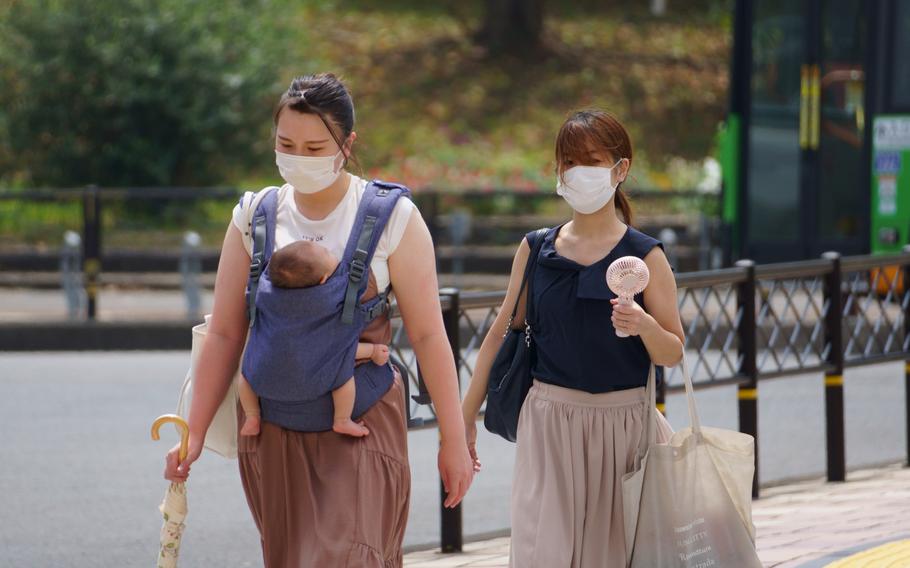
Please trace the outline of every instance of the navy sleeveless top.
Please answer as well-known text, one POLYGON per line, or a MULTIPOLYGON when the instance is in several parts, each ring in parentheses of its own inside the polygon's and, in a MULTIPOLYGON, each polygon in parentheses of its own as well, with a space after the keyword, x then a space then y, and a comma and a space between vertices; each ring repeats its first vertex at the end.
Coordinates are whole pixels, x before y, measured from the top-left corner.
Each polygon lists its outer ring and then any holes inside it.
MULTIPOLYGON (((614 260, 624 256, 644 257, 656 246, 664 247, 661 242, 630 227, 607 256, 589 266, 585 266, 559 255, 554 244, 561 226, 548 230, 541 247, 531 289, 535 320, 531 324, 535 341, 536 356, 532 366, 533 377, 543 382, 592 393, 599 393, 646 386, 651 361, 641 337, 618 338, 611 321, 612 307, 610 300, 617 296, 608 288, 605 277, 607 269, 614 260)), ((643 293, 633 299, 644 307, 643 293)))

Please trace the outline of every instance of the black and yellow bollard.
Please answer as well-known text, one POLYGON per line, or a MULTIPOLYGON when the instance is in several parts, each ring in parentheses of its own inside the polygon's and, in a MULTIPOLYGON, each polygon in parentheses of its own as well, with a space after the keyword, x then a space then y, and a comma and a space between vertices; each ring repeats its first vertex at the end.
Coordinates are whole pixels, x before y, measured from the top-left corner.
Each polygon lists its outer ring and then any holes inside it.
POLYGON ((844 381, 843 377, 844 365, 843 336, 843 309, 841 259, 840 254, 836 252, 827 252, 821 256, 831 263, 830 271, 825 277, 823 289, 824 299, 827 309, 825 316, 825 342, 829 347, 826 362, 828 366, 824 377, 827 465, 827 481, 845 481, 846 474, 844 399, 843 393, 844 381))
POLYGON ((845 481, 846 475, 845 437, 844 417, 843 375, 834 373, 825 373, 825 387, 826 444, 827 450, 827 479, 832 482, 839 481, 845 481))
POLYGON ((738 387, 738 399, 739 431, 753 437, 755 445, 755 469, 752 492, 753 498, 759 498, 759 459, 758 414, 757 407, 758 397, 757 328, 756 298, 757 291, 755 269, 755 263, 750 260, 741 260, 736 263, 737 267, 745 269, 745 279, 737 285, 737 305, 741 315, 737 331, 740 362, 739 374, 747 381, 738 387))
MULTIPOLYGON (((441 540, 441 553, 457 553, 462 552, 463 542, 462 504, 451 508, 444 507, 444 502, 447 496, 444 484, 440 481, 441 540)), ((460 391, 461 346, 460 337, 460 291, 456 288, 442 288, 440 292, 441 299, 445 299, 443 313, 444 325, 455 362, 460 391)))

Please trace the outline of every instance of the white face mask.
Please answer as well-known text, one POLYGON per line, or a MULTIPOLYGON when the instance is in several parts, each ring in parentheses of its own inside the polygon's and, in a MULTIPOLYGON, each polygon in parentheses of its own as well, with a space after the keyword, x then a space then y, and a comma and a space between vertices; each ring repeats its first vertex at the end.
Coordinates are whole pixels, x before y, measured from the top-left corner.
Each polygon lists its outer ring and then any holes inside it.
POLYGON ((612 167, 592 166, 575 166, 565 171, 557 184, 557 193, 564 198, 571 207, 576 211, 583 214, 592 214, 604 207, 612 198, 618 184, 612 184, 612 170, 623 160, 619 160, 612 167))
POLYGON ((341 165, 336 166, 336 161, 342 153, 341 151, 332 156, 300 156, 276 151, 276 161, 281 177, 298 192, 304 194, 310 194, 318 192, 330 186, 340 176, 342 169, 341 165))

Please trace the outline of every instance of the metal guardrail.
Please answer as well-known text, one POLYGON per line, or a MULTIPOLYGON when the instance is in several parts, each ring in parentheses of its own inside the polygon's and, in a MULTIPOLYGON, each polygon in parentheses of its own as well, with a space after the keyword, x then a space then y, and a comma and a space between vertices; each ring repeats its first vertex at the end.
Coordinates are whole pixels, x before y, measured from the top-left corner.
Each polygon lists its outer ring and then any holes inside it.
MULTIPOLYGON (((828 481, 845 481, 846 471, 843 384, 843 368, 897 360, 910 360, 910 249, 903 254, 845 257, 829 252, 820 259, 803 262, 757 266, 750 261, 740 261, 734 268, 677 275, 679 308, 686 336, 685 349, 696 388, 738 385, 739 430, 754 436, 758 447, 758 421, 759 381, 812 372, 824 372, 827 463, 828 481)), ((504 292, 466 293, 450 288, 441 291, 443 318, 458 368, 460 385, 469 382, 477 352, 504 299, 504 292)), ((393 312, 393 352, 409 368, 413 390, 418 389, 419 368, 407 343, 397 310, 393 312)), ((462 549, 460 513, 441 508, 443 552, 462 549)), ((669 369, 659 387, 659 406, 662 411, 665 393, 684 390, 679 370, 669 369)), ((420 428, 435 424, 432 408, 411 404, 409 414, 427 413, 420 428)), ((905 369, 908 414, 907 455, 910 464, 910 361, 905 369)), ((757 462, 753 496, 758 497, 759 471, 757 462)))

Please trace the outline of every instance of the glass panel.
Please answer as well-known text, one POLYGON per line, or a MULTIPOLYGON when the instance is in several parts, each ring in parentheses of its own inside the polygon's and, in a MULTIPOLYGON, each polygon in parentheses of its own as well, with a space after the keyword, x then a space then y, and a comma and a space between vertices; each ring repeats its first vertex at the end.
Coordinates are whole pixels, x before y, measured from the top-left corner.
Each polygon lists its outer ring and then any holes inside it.
POLYGON ((892 69, 887 71, 893 77, 891 98, 893 106, 905 110, 910 109, 910 0, 895 0, 895 18, 892 36, 894 43, 892 50, 894 64, 892 69))
POLYGON ((749 241, 795 241, 798 235, 799 175, 800 152, 799 139, 800 68, 805 58, 805 35, 804 2, 788 0, 764 0, 755 2, 752 47, 753 54, 748 199, 749 225, 749 241))
POLYGON ((863 167, 863 136, 866 118, 864 106, 865 79, 864 68, 867 41, 866 12, 863 0, 824 0, 822 18, 820 157, 818 216, 818 229, 821 240, 858 238, 863 225, 860 217, 865 210, 864 204, 868 201, 868 174, 863 167))

